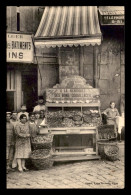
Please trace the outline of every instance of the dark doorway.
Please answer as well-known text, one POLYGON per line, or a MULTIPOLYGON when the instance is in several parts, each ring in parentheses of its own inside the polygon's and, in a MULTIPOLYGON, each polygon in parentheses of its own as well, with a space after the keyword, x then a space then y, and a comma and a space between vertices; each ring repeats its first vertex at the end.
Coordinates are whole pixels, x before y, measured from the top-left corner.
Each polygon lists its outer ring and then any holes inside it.
POLYGON ((23 71, 22 74, 22 86, 23 100, 23 104, 25 104, 27 108, 27 111, 30 112, 31 112, 36 104, 37 98, 37 66, 36 69, 35 69, 28 71, 23 71))
POLYGON ((12 112, 14 109, 14 91, 7 91, 6 94, 6 111, 8 111, 12 112))

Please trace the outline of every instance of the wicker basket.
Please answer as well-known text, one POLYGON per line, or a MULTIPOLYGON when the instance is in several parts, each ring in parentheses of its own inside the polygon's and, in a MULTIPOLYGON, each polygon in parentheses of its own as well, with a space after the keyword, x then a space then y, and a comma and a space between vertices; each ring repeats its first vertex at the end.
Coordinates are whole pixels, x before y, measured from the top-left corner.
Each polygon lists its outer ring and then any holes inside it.
POLYGON ((47 135, 37 135, 36 137, 32 138, 32 143, 31 141, 33 149, 33 150, 42 149, 51 149, 53 140, 53 135, 49 134, 45 134, 47 135))
POLYGON ((73 118, 74 121, 81 121, 82 117, 83 116, 78 115, 74 115, 73 118))
POLYGON ((107 156, 105 152, 104 147, 107 146, 112 147, 113 146, 117 146, 117 142, 115 141, 108 141, 102 140, 104 141, 100 141, 96 142, 98 143, 98 152, 102 159, 107 159, 107 156))
POLYGON ((32 162, 35 167, 40 170, 47 169, 53 166, 53 163, 52 158, 49 154, 48 156, 44 157, 41 159, 32 159, 32 162))
POLYGON ((75 121, 74 124, 77 125, 82 125, 83 123, 83 121, 75 121))
POLYGON ((99 139, 104 139, 115 138, 115 134, 114 125, 100 125, 102 126, 98 126, 98 133, 99 139))
POLYGON ((84 116, 83 117, 83 121, 89 123, 93 122, 92 121, 92 117, 91 117, 87 115, 86 115, 84 116))
POLYGON ((114 145, 109 146, 109 145, 105 146, 104 147, 104 151, 106 156, 106 160, 107 159, 111 161, 114 161, 118 159, 118 154, 119 150, 118 146, 114 145))
POLYGON ((44 169, 48 169, 48 168, 52 167, 53 163, 52 154, 51 156, 50 150, 46 150, 41 149, 33 151, 30 157, 31 160, 33 165, 34 165, 34 167, 40 170, 44 169))
POLYGON ((51 149, 52 145, 52 140, 51 142, 47 142, 43 143, 32 142, 33 150, 42 149, 51 149))
POLYGON ((84 113, 82 114, 87 115, 91 115, 91 111, 87 110, 82 112, 84 113))

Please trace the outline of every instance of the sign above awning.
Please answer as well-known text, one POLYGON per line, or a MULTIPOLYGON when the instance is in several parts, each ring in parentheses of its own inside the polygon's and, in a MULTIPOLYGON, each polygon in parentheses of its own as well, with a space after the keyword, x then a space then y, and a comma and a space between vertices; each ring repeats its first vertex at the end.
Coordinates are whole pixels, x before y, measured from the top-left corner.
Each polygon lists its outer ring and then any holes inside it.
POLYGON ((65 46, 63 47, 69 46, 71 46, 69 47, 81 45, 79 46, 100 45, 101 43, 101 34, 98 17, 97 6, 56 6, 52 7, 45 7, 45 9, 39 26, 34 38, 35 40, 35 46, 44 47, 54 47, 59 46, 57 47, 65 46))
POLYGON ((124 6, 101 6, 99 9, 100 17, 100 21, 101 25, 124 25, 124 19, 125 21, 124 12, 124 6))

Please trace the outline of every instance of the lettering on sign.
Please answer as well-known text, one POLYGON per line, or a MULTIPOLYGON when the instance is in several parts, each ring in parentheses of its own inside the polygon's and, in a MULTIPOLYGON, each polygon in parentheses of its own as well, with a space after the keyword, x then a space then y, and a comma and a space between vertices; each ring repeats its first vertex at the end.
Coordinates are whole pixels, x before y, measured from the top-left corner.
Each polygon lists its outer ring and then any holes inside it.
POLYGON ((33 46, 32 42, 31 35, 23 34, 17 34, 7 33, 7 39, 6 46, 7 56, 6 58, 7 62, 20 62, 33 63, 33 46))
POLYGON ((83 100, 85 102, 87 100, 98 100, 99 98, 99 90, 94 88, 92 89, 69 89, 65 88, 67 89, 47 89, 46 92, 46 100, 50 102, 56 101, 71 100, 69 101, 79 100, 83 100))
POLYGON ((106 24, 119 25, 124 25, 124 15, 116 15, 118 16, 114 15, 104 15, 103 17, 102 15, 101 24, 106 24))

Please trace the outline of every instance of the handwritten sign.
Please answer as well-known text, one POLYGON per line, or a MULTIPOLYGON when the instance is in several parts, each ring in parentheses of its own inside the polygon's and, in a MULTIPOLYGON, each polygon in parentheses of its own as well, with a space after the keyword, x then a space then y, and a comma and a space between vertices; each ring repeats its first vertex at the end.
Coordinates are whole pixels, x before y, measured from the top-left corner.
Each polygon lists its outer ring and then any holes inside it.
POLYGON ((33 63, 33 46, 32 42, 31 35, 25 34, 21 34, 7 33, 6 42, 7 42, 6 47, 7 54, 6 58, 7 62, 18 62, 33 63))
POLYGON ((74 101, 74 103, 81 102, 79 101, 87 102, 87 100, 99 100, 99 90, 95 88, 91 89, 81 89, 75 88, 77 89, 73 88, 75 89, 47 89, 46 92, 46 101, 49 102, 56 102, 54 101, 62 102, 66 101, 70 103, 70 102, 74 101))

